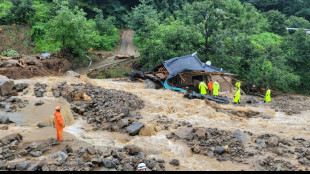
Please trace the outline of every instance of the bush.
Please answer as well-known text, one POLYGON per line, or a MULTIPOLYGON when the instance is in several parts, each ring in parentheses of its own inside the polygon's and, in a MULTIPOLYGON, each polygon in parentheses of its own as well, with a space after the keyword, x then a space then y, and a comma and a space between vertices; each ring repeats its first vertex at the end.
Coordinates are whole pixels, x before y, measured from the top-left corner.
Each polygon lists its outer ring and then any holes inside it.
POLYGON ((15 56, 19 56, 19 53, 16 51, 12 49, 7 49, 7 50, 2 52, 1 55, 3 56, 10 57, 15 56))

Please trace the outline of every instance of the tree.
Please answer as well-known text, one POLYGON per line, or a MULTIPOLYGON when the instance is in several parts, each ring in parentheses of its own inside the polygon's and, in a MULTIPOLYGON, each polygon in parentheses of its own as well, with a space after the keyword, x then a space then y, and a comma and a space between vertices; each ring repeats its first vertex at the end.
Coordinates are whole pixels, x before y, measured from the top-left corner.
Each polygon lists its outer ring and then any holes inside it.
POLYGON ((10 17, 10 15, 9 15, 11 11, 12 3, 8 1, 4 0, 6 1, 1 2, 0 5, 0 25, 4 25, 11 24, 10 17))
POLYGON ((15 23, 13 22, 20 24, 27 24, 34 15, 35 13, 35 8, 32 7, 32 0, 11 0, 12 4, 11 13, 10 15, 12 16, 12 23, 15 23))
POLYGON ((310 27, 310 22, 307 20, 301 17, 291 16, 285 21, 286 27, 293 28, 304 28, 309 29, 310 27))
POLYGON ((195 32, 198 30, 193 26, 186 26, 180 21, 171 19, 170 25, 160 24, 156 24, 152 23, 152 29, 148 35, 143 38, 143 46, 140 51, 141 54, 139 62, 139 65, 145 68, 153 68, 158 65, 160 65, 163 61, 168 60, 172 58, 191 54, 198 51, 201 51, 203 47, 203 43, 204 39, 202 34, 199 32, 195 32))
POLYGON ((86 16, 85 18, 86 13, 76 7, 74 10, 69 10, 68 3, 64 1, 60 9, 56 12, 57 14, 49 23, 50 27, 47 34, 47 38, 52 42, 55 43, 59 42, 61 45, 61 53, 68 53, 74 56, 84 56, 84 51, 90 49, 96 40, 96 36, 98 36, 98 32, 94 30, 95 26, 95 22, 87 21, 86 16))
POLYGON ((286 17, 285 15, 278 11, 272 10, 270 11, 269 11, 265 14, 268 20, 270 27, 270 32, 272 32, 281 35, 285 35, 287 32, 285 23, 286 17))

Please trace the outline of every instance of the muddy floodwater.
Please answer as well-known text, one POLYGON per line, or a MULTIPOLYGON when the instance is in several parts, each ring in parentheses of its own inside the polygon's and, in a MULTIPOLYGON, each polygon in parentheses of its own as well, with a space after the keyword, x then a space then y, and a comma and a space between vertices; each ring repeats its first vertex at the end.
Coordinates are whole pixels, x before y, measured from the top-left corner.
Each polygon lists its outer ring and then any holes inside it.
MULTIPOLYGON (((184 170, 189 171, 197 170, 212 171, 222 170, 225 171, 254 170, 248 165, 227 161, 220 162, 214 158, 192 153, 192 150, 183 142, 176 140, 166 138, 166 135, 174 130, 159 130, 147 136, 132 136, 115 132, 99 131, 92 131, 92 127, 87 122, 81 118, 74 120, 70 109, 70 105, 64 98, 55 99, 52 94, 51 87, 57 83, 65 81, 70 84, 85 83, 91 83, 102 88, 122 90, 136 95, 145 102, 145 107, 140 112, 143 118, 140 121, 149 126, 155 126, 159 116, 166 116, 175 122, 184 121, 191 123, 195 127, 217 128, 229 131, 249 131, 256 135, 267 134, 274 134, 282 138, 291 139, 294 137, 302 137, 306 139, 310 139, 310 111, 304 111, 296 115, 287 115, 281 112, 278 112, 263 105, 256 107, 247 104, 246 107, 256 111, 271 115, 273 119, 232 117, 224 113, 218 112, 202 100, 190 100, 183 97, 183 94, 163 89, 159 90, 151 89, 147 89, 143 83, 135 83, 124 81, 108 79, 109 80, 90 79, 85 76, 79 78, 65 77, 51 77, 35 78, 27 80, 18 80, 14 83, 29 83, 30 86, 24 94, 19 98, 29 101, 29 105, 17 112, 13 113, 0 113, 8 116, 20 126, 26 126, 24 129, 31 131, 31 129, 37 130, 36 123, 45 123, 53 127, 53 115, 55 106, 59 105, 63 107, 62 114, 67 125, 64 130, 66 133, 75 138, 97 146, 118 146, 120 147, 133 144, 138 146, 149 156, 159 159, 163 159, 168 162, 172 159, 177 159, 181 162, 179 167, 175 167, 171 165, 166 165, 166 169, 176 171, 184 170), (45 83, 48 85, 47 94, 41 99, 36 98, 33 93, 33 87, 36 82, 45 83), (39 107, 34 105, 37 100, 41 100, 45 103, 39 107)), ((240 106, 226 105, 222 107, 242 107, 240 106)), ((47 132, 51 129, 43 129, 47 132)))

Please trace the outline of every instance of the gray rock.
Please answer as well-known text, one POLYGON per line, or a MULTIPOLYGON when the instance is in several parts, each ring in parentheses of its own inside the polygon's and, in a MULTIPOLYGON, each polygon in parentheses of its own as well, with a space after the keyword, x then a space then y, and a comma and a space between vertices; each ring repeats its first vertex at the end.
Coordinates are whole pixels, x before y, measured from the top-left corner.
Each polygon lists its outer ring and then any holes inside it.
POLYGON ((279 142, 279 139, 277 137, 273 136, 274 137, 270 137, 268 140, 268 143, 270 147, 277 147, 279 142))
POLYGON ((156 163, 156 162, 152 160, 147 166, 147 168, 152 169, 155 167, 156 163))
POLYGON ((127 132, 128 130, 129 135, 134 136, 138 134, 139 134, 139 132, 144 126, 144 124, 140 122, 139 122, 132 124, 132 125, 127 127, 127 132))
POLYGON ((58 158, 59 156, 58 161, 66 161, 68 157, 69 156, 65 153, 61 151, 58 153, 58 158))
POLYGON ((43 154, 42 153, 41 151, 36 151, 34 152, 30 152, 30 156, 31 155, 34 157, 39 157, 43 154))
POLYGON ((179 160, 175 159, 174 159, 168 163, 175 166, 179 166, 180 165, 179 160))
POLYGON ((129 116, 130 110, 128 107, 124 107, 122 108, 122 112, 126 118, 127 115, 128 116, 129 116))
POLYGON ((111 168, 116 168, 116 164, 111 160, 104 160, 103 164, 104 166, 105 167, 110 169, 111 168))
POLYGON ((265 148, 266 147, 266 143, 265 140, 261 139, 256 139, 256 143, 261 147, 265 148))
POLYGON ((224 148, 220 146, 221 147, 217 147, 215 150, 215 154, 216 152, 217 154, 222 155, 224 153, 225 149, 224 148))
POLYGON ((155 83, 152 81, 148 79, 144 81, 144 85, 145 84, 147 89, 156 89, 156 85, 157 87, 156 83, 155 83))
POLYGON ((124 147, 125 151, 128 151, 126 152, 130 155, 137 155, 140 151, 141 153, 141 150, 138 146, 134 145, 128 145, 130 146, 126 146, 124 147))
POLYGON ((243 135, 241 131, 239 130, 233 132, 233 136, 241 141, 243 141, 243 135))
POLYGON ((0 94, 1 96, 5 96, 11 93, 12 90, 14 86, 14 81, 10 79, 7 78, 7 77, 0 75, 0 94))
POLYGON ((7 126, 3 126, 2 125, 1 130, 8 130, 10 128, 7 126))
POLYGON ((134 168, 128 163, 127 163, 123 166, 123 170, 121 171, 134 171, 134 168))
POLYGON ((6 116, 1 119, 1 124, 7 124, 12 123, 9 118, 10 117, 6 117, 6 116))
POLYGON ((193 133, 194 129, 190 127, 182 127, 184 128, 180 128, 175 131, 176 138, 177 137, 181 139, 187 139, 189 136, 189 134, 193 133))
POLYGON ((68 71, 67 70, 66 75, 72 77, 80 78, 80 74, 77 73, 73 71, 68 71))
POLYGON ((121 119, 117 124, 117 125, 119 128, 123 128, 127 126, 128 126, 128 119, 121 119))
POLYGON ((98 164, 102 163, 102 159, 100 158, 92 158, 91 162, 93 163, 91 164, 98 164))
POLYGON ((35 106, 39 106, 44 104, 44 103, 41 99, 39 102, 38 100, 35 104, 35 106))
POLYGON ((48 127, 48 125, 43 123, 39 123, 38 122, 37 127, 40 128, 48 127))
POLYGON ((195 133, 199 139, 205 139, 205 137, 206 131, 203 129, 198 129, 195 133))
POLYGON ((92 155, 96 154, 96 150, 92 147, 88 147, 87 150, 87 152, 91 155, 92 155))
POLYGON ((0 163, 0 170, 1 170, 5 169, 7 165, 7 161, 3 160, 1 160, 0 163))
POLYGON ((16 165, 16 170, 18 170, 22 171, 26 170, 31 166, 31 162, 29 161, 26 161, 18 163, 16 165))
POLYGON ((264 114, 260 117, 264 119, 269 119, 274 118, 270 115, 264 114))

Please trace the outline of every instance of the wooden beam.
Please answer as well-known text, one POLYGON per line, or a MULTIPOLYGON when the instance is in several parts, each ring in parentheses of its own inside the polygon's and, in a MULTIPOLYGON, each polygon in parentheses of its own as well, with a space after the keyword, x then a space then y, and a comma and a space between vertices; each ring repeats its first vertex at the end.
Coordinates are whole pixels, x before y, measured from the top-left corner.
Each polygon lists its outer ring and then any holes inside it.
POLYGON ((222 76, 221 76, 226 82, 230 84, 231 87, 234 87, 229 81, 222 76))
POLYGON ((181 75, 180 73, 179 75, 183 82, 185 82, 185 80, 181 75))

